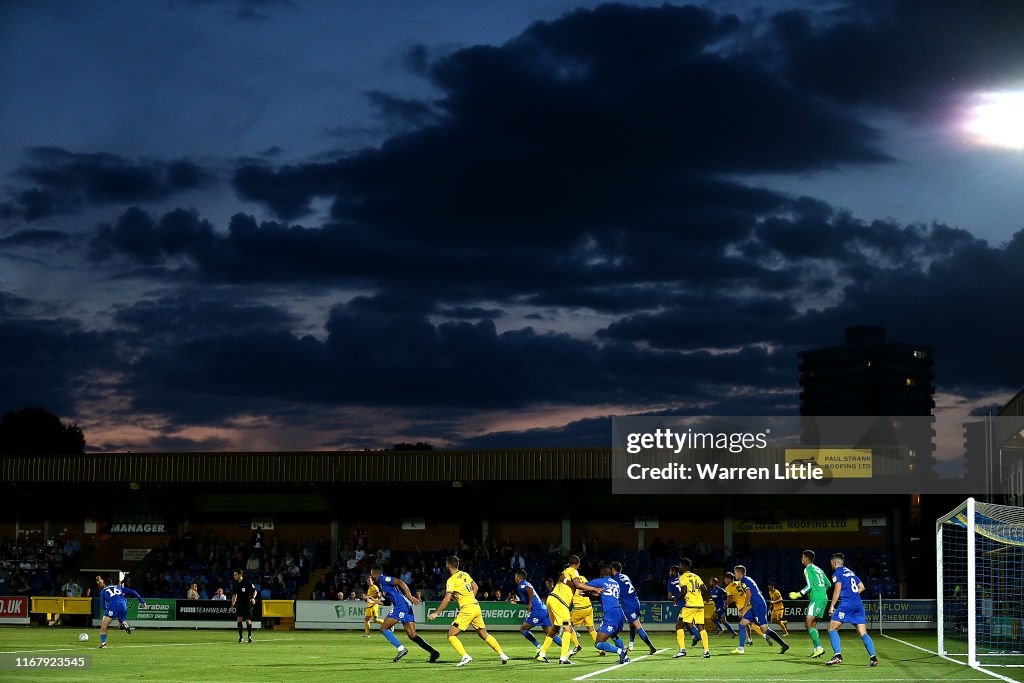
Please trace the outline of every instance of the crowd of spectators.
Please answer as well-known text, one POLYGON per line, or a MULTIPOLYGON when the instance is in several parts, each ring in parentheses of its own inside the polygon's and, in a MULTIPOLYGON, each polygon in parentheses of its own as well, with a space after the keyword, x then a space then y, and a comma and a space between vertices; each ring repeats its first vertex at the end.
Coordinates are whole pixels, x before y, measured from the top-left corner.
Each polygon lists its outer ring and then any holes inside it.
POLYGON ((56 594, 66 578, 65 574, 75 570, 78 557, 82 550, 81 542, 65 529, 61 533, 47 537, 40 531, 21 533, 15 538, 0 539, 0 595, 56 594))
POLYGON ((326 565, 329 542, 323 539, 309 539, 304 542, 279 539, 263 531, 255 531, 248 541, 233 541, 209 531, 201 540, 187 529, 182 536, 150 551, 133 578, 135 586, 144 587, 146 596, 186 599, 218 599, 230 592, 231 574, 234 569, 240 569, 258 586, 262 599, 289 599, 298 597, 298 592, 308 580, 313 567, 326 565))

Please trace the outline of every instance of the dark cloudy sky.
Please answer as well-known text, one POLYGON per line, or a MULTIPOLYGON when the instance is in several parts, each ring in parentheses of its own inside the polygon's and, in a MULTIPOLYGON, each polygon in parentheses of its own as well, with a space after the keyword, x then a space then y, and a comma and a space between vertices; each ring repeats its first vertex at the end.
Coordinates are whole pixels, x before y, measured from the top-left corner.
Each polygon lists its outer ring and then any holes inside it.
POLYGON ((885 323, 891 338, 934 344, 940 413, 959 414, 997 403, 1024 384, 1017 351, 1024 336, 1024 95, 1024 5, 1018 2, 727 2, 697 6, 526 0, 518 2, 308 2, 281 0, 168 0, 164 2, 0 2, 0 410, 40 403, 84 426, 92 448, 104 450, 379 447, 410 439, 451 446, 591 445, 609 442, 607 415, 661 411, 753 415, 797 412, 797 351, 838 342, 847 324, 885 323))

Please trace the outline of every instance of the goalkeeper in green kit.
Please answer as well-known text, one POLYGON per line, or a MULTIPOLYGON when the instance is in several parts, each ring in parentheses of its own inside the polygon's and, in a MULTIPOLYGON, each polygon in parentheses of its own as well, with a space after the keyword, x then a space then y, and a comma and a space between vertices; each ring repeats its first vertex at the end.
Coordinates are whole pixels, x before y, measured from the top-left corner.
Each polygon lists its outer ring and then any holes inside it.
POLYGON ((789 594, 790 599, 797 599, 803 595, 809 595, 810 602, 807 608, 805 625, 814 647, 811 657, 817 658, 824 654, 817 627, 817 620, 824 617, 829 602, 827 593, 830 582, 824 572, 814 564, 815 554, 812 550, 804 550, 801 555, 801 561, 804 567, 805 587, 799 592, 794 591, 789 594))

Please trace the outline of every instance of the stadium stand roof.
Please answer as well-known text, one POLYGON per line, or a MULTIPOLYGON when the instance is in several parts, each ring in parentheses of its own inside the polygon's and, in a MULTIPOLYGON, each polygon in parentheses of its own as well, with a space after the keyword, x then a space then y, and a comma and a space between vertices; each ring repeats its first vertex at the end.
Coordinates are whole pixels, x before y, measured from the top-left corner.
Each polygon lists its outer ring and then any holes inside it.
POLYGON ((46 482, 83 483, 122 482, 178 483, 199 482, 244 482, 264 484, 306 483, 466 481, 535 480, 611 480, 611 448, 583 448, 578 449, 538 449, 416 452, 409 451, 303 452, 90 453, 71 455, 18 455, 0 454, 0 481, 15 483, 46 482))

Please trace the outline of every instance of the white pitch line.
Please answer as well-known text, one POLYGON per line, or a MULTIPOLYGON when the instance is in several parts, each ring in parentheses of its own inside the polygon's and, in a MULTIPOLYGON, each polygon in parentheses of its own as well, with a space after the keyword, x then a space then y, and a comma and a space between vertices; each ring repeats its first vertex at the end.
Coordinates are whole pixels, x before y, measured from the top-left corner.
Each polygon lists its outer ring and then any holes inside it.
MULTIPOLYGON (((627 663, 618 664, 574 678, 573 681, 583 681, 600 674, 609 672, 642 660, 653 655, 647 654, 636 658, 627 663)), ((670 648, 664 648, 656 651, 654 654, 659 654, 668 651, 670 648)))
MULTIPOLYGON (((165 643, 157 644, 122 645, 112 646, 108 649, 130 649, 183 646, 191 646, 214 645, 224 646, 231 641, 222 641, 218 642, 165 643)), ((72 651, 91 652, 100 649, 97 645, 88 648, 78 647, 67 647, 26 650, 6 651, 0 651, 0 654, 17 654, 40 653, 63 651, 72 651)), ((276 639, 256 640, 253 644, 260 643, 262 644, 298 640, 298 638, 274 638, 276 639)))
MULTIPOLYGON (((883 633, 882 636, 913 648, 941 658, 962 666, 967 666, 966 662, 961 662, 957 660, 922 647, 883 633)), ((987 670, 983 668, 972 668, 974 670, 992 677, 1011 683, 1018 683, 1016 680, 987 670)))
MULTIPOLYGON (((592 678, 591 681, 638 682, 663 683, 677 683, 686 682, 709 683, 713 682, 730 683, 749 683, 751 678, 697 678, 689 677, 681 678, 592 678)), ((903 682, 912 683, 934 681, 945 681, 949 683, 958 683, 962 681, 988 681, 988 678, 959 678, 955 679, 941 678, 916 678, 879 678, 857 679, 844 678, 842 683, 892 683, 903 682)), ((786 679, 778 679, 784 683, 821 683, 822 678, 802 679, 786 679)))

